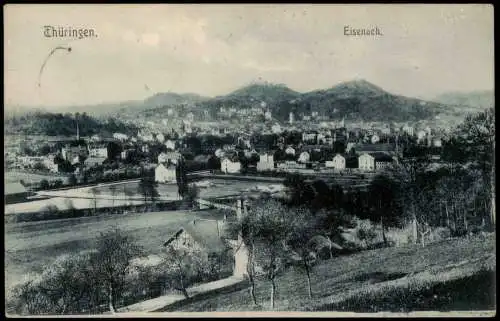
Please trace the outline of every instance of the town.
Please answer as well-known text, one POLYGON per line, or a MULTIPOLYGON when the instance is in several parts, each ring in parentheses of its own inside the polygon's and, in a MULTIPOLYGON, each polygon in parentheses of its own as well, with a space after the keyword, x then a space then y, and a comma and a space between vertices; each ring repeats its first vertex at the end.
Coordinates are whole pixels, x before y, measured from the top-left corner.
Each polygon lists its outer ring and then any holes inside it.
POLYGON ((448 7, 405 6, 217 5, 72 6, 36 7, 6 6, 6 56, 4 116, 4 226, 5 314, 9 316, 131 316, 135 313, 169 317, 178 312, 221 313, 265 316, 287 311, 312 316, 337 313, 413 316, 440 316, 452 312, 461 315, 493 315, 496 310, 496 260, 495 114, 491 7, 483 5, 448 7), (44 24, 93 31, 91 38, 44 37, 44 24), (345 35, 346 25, 354 30, 370 25, 381 32, 345 35))

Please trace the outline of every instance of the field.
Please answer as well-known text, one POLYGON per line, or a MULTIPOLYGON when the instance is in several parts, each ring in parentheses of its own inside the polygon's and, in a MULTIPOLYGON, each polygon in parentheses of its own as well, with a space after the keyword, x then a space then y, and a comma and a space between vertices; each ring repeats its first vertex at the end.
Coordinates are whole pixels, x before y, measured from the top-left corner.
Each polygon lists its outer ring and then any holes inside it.
MULTIPOLYGON (((373 250, 327 260, 316 266, 312 274, 312 282, 313 299, 308 299, 306 275, 296 270, 292 270, 277 278, 276 311, 344 311, 375 312, 381 310, 403 312, 421 310, 465 310, 478 309, 487 310, 495 308, 494 294, 496 281, 490 279, 496 272, 495 247, 495 235, 489 235, 485 237, 475 237, 471 239, 454 239, 428 245, 424 248, 419 247, 389 248, 373 250), (453 286, 462 286, 459 290, 453 286)), ((248 289, 222 294, 169 308, 162 309, 158 311, 183 311, 187 312, 212 311, 251 311, 270 310, 269 303, 270 282, 260 278, 257 282, 256 291, 259 306, 253 306, 248 289)))
POLYGON ((44 265, 50 264, 57 256, 67 253, 76 253, 90 249, 98 234, 116 226, 130 233, 134 236, 139 244, 145 248, 145 255, 160 253, 163 241, 167 239, 185 223, 196 218, 223 218, 217 211, 173 211, 169 212, 141 213, 57 220, 27 223, 5 224, 5 274, 6 288, 24 279, 24 274, 40 272, 44 265))
POLYGON ((45 175, 28 173, 24 172, 12 171, 6 171, 5 173, 5 177, 4 179, 6 183, 13 182, 18 182, 22 180, 27 183, 37 183, 44 179, 49 180, 47 181, 56 180, 61 180, 64 182, 68 179, 64 176, 46 174, 48 175, 45 175))

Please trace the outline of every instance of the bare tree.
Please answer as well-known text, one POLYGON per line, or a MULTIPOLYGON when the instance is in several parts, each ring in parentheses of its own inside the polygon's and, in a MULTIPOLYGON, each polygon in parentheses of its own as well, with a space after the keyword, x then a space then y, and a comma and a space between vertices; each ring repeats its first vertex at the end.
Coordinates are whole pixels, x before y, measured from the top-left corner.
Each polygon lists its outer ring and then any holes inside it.
POLYGON ((190 284, 193 277, 200 274, 203 266, 201 253, 193 248, 181 246, 174 246, 173 244, 169 244, 166 249, 164 263, 167 269, 167 273, 171 276, 171 280, 173 288, 182 292, 186 299, 190 297, 187 289, 190 284))
POLYGON ((97 271, 105 289, 108 299, 109 310, 114 313, 116 309, 117 300, 121 295, 121 291, 125 283, 125 277, 131 266, 131 260, 135 257, 140 255, 142 251, 140 247, 136 244, 132 238, 117 228, 114 230, 101 234, 97 241, 97 251, 93 256, 93 264, 98 267, 97 271))

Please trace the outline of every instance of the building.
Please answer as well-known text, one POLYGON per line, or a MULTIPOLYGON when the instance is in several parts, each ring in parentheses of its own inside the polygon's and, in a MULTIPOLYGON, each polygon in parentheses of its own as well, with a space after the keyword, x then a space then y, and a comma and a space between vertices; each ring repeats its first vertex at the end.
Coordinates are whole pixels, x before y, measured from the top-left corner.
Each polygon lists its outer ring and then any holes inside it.
POLYGON ((87 167, 92 167, 94 166, 103 164, 103 162, 108 158, 104 157, 89 157, 84 161, 84 165, 87 167))
POLYGON ((126 134, 118 133, 114 133, 113 136, 114 139, 116 139, 120 141, 124 141, 128 139, 128 136, 126 134))
POLYGON ((172 165, 166 166, 163 164, 159 164, 155 169, 155 181, 161 183, 165 183, 176 182, 176 167, 172 165))
POLYGON ((77 160, 77 157, 86 158, 89 154, 89 150, 88 150, 87 146, 83 145, 71 146, 67 145, 61 149, 61 154, 64 160, 68 161, 72 163, 79 162, 79 158, 77 160))
POLYGON ((175 141, 169 139, 165 142, 165 146, 167 149, 168 150, 172 150, 172 151, 176 149, 176 145, 175 141))
POLYGON ((286 148, 285 153, 288 155, 295 155, 295 153, 296 153, 294 148, 290 146, 286 148))
POLYGON ((358 157, 358 163, 359 169, 369 171, 375 170, 375 161, 374 157, 369 154, 365 153, 358 157))
POLYGON ((5 195, 5 203, 8 204, 23 202, 27 200, 28 193, 25 187, 19 182, 13 182, 9 183, 7 182, 4 187, 5 195))
POLYGON ((306 168, 306 164, 297 163, 296 161, 286 161, 282 162, 279 162, 276 166, 280 169, 304 169, 306 168))
POLYGON ((380 152, 374 152, 369 154, 367 153, 362 154, 358 159, 358 163, 359 169, 368 171, 379 170, 384 169, 390 166, 394 163, 395 159, 394 157, 386 153, 380 152))
POLYGON ((224 158, 221 162, 221 171, 224 173, 239 173, 241 170, 241 164, 240 162, 235 159, 237 158, 232 159, 228 158, 224 158))
POLYGON ((233 257, 224 255, 232 248, 226 241, 227 236, 225 232, 224 225, 225 222, 221 220, 194 220, 184 225, 164 243, 164 246, 171 246, 175 249, 188 249, 196 252, 200 255, 202 255, 201 259, 208 261, 210 265, 217 263, 218 265, 233 264, 233 257))
POLYGON ((101 157, 108 158, 108 151, 107 147, 93 147, 89 148, 89 156, 92 157, 101 157))
POLYGON ((268 120, 272 120, 272 115, 271 111, 267 110, 264 115, 265 119, 268 120))
POLYGON ((266 154, 268 153, 260 155, 259 163, 258 161, 257 166, 257 171, 263 171, 270 170, 274 170, 275 166, 274 160, 274 156, 271 154, 266 154))
POLYGON ((317 133, 315 132, 303 132, 302 135, 302 141, 305 142, 315 142, 317 137, 317 133))
POLYGON ((338 154, 334 157, 333 157, 332 161, 327 161, 325 164, 326 168, 327 167, 333 168, 341 170, 346 168, 346 158, 340 154, 338 154))
POLYGON ((293 124, 294 122, 294 116, 293 112, 290 112, 289 115, 289 124, 293 124))
POLYGON ((310 154, 306 151, 303 152, 299 155, 298 162, 303 163, 305 163, 309 162, 310 158, 310 154))
POLYGON ((178 162, 182 157, 182 155, 178 152, 174 152, 176 151, 172 152, 163 153, 165 152, 163 152, 158 155, 158 163, 168 163, 177 164, 178 162))

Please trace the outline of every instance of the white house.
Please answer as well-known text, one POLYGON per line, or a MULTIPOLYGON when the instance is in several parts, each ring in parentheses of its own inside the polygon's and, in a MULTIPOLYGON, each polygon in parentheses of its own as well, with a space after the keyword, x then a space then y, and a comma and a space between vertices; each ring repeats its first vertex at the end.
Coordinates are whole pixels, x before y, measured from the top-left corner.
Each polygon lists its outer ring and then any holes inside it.
POLYGON ((298 160, 299 162, 304 163, 308 162, 310 159, 310 154, 306 151, 305 151, 301 153, 298 160))
POLYGON ((338 154, 333 158, 332 163, 334 164, 332 164, 335 169, 345 169, 346 167, 346 159, 342 155, 338 154))
POLYGON ((286 148, 285 153, 289 155, 295 155, 295 149, 292 147, 290 146, 286 148))
POLYGON ((238 161, 234 161, 228 158, 224 158, 221 163, 221 168, 222 172, 227 173, 239 173, 241 170, 241 163, 238 161))
POLYGON ((169 150, 175 150, 176 148, 176 146, 175 141, 168 139, 165 143, 166 148, 169 150))
POLYGON ((181 159, 182 155, 178 152, 173 151, 175 152, 171 152, 163 153, 163 152, 158 155, 158 163, 162 163, 169 162, 173 164, 177 164, 180 159, 181 159))
POLYGON ((118 133, 114 133, 113 135, 113 139, 114 138, 118 140, 123 141, 128 139, 128 136, 126 134, 118 133))
POLYGON ((375 168, 375 158, 372 156, 366 153, 361 155, 360 155, 358 159, 359 169, 364 170, 374 170, 375 168))
POLYGON ((258 172, 259 171, 274 170, 275 165, 274 162, 274 156, 271 154, 262 154, 261 156, 260 154, 260 158, 256 168, 258 172))
POLYGON ((170 166, 166 167, 165 165, 161 164, 159 164, 155 169, 155 181, 160 183, 164 183, 175 182, 176 180, 176 170, 175 166, 170 166))
POLYGON ((105 147, 97 147, 93 148, 89 148, 89 156, 92 157, 103 157, 108 158, 108 149, 105 147))

